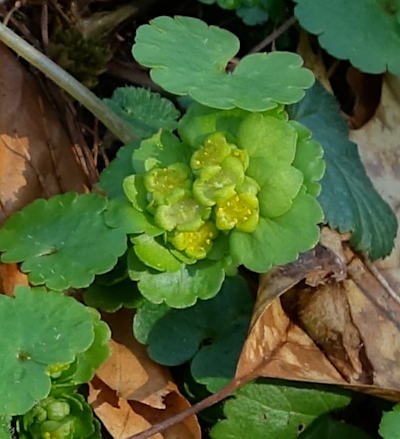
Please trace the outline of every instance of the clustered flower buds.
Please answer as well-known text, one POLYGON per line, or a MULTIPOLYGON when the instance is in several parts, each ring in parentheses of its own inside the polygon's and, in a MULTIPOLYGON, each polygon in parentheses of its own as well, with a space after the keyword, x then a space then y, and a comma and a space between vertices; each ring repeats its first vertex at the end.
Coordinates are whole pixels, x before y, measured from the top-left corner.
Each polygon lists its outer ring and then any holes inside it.
POLYGON ((250 161, 247 152, 228 142, 224 134, 219 131, 208 137, 192 154, 189 165, 181 162, 174 163, 167 167, 155 167, 145 173, 143 181, 147 194, 147 211, 153 215, 155 224, 167 232, 167 241, 180 251, 185 252, 187 256, 196 260, 205 258, 219 232, 235 229, 245 232, 252 232, 256 228, 259 217, 259 204, 257 196, 260 187, 255 180, 245 174, 250 161))

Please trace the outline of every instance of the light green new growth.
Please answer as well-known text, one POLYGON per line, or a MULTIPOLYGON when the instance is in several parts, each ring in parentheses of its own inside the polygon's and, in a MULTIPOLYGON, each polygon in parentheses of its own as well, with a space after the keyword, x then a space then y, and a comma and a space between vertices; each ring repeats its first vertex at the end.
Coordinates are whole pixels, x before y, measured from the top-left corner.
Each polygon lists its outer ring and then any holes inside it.
POLYGON ((242 265, 256 272, 266 272, 274 264, 284 264, 296 259, 299 252, 306 251, 317 243, 319 235, 318 223, 323 220, 322 211, 315 199, 321 189, 318 183, 323 174, 322 147, 310 139, 310 132, 298 123, 290 122, 282 106, 264 113, 252 113, 242 110, 216 110, 193 103, 179 123, 179 133, 182 141, 172 133, 163 131, 144 141, 133 153, 133 167, 136 173, 124 178, 123 184, 126 200, 118 199, 111 204, 106 216, 108 224, 119 227, 132 234, 133 249, 129 254, 128 265, 131 278, 139 281, 139 290, 149 300, 155 303, 166 302, 169 306, 182 307, 193 305, 197 298, 212 298, 220 287, 224 272, 234 273, 237 266, 242 265), (201 274, 208 273, 208 278, 201 274))
POLYGON ((400 404, 397 404, 392 411, 384 413, 379 427, 379 432, 380 436, 384 439, 400 439, 400 404))
POLYGON ((19 439, 101 439, 98 422, 93 417, 92 411, 89 405, 83 396, 72 391, 64 393, 54 391, 51 395, 38 403, 31 410, 18 420, 19 434, 19 439))

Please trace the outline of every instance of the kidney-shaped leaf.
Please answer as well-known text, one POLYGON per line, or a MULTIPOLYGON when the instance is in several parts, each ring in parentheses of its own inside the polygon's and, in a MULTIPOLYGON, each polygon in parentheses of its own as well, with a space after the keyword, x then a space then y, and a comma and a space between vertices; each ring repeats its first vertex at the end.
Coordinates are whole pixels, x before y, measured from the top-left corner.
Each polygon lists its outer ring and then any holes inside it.
POLYGON ((22 262, 22 271, 28 272, 30 282, 35 285, 46 284, 50 289, 61 290, 71 287, 79 288, 88 286, 93 280, 95 275, 109 271, 116 263, 119 256, 123 254, 126 249, 126 235, 122 230, 110 228, 106 225, 102 214, 106 207, 106 199, 94 194, 78 195, 74 193, 68 193, 53 197, 49 200, 39 199, 22 210, 11 216, 0 231, 0 250, 4 252, 2 256, 2 261, 7 263, 22 262))
POLYGON ((226 279, 221 290, 217 296, 209 300, 199 301, 192 307, 180 310, 164 307, 147 302, 138 310, 134 320, 134 333, 138 340, 149 345, 148 349, 150 357, 157 362, 164 365, 175 366, 183 363, 193 358, 191 369, 192 374, 196 381, 206 385, 210 391, 215 391, 224 385, 234 376, 236 365, 242 345, 246 337, 253 303, 251 295, 243 278, 237 276, 226 279))
POLYGON ((400 28, 396 12, 399 6, 398 0, 379 1, 375 0, 354 0, 350 2, 346 0, 294 0, 298 3, 295 9, 295 13, 300 23, 307 31, 319 35, 319 42, 329 53, 340 59, 348 59, 356 68, 369 73, 382 73, 388 70, 395 74, 400 74, 400 59, 399 55, 400 37, 400 28))
POLYGON ((196 18, 178 16, 174 18, 162 16, 151 21, 151 25, 144 25, 139 28, 136 37, 136 43, 133 48, 133 54, 136 60, 143 65, 152 69, 151 76, 154 81, 166 90, 177 95, 188 95, 202 104, 213 108, 226 109, 237 107, 252 111, 261 111, 276 107, 278 103, 286 104, 298 102, 304 95, 304 89, 310 87, 314 81, 312 73, 302 67, 302 60, 300 56, 287 52, 260 53, 249 55, 243 58, 232 74, 227 74, 225 70, 228 62, 239 51, 239 41, 236 36, 226 30, 214 26, 210 26, 196 18))
POLYGON ((31 289, 27 287, 18 287, 14 298, 0 294, 0 350, 1 354, 0 367, 0 415, 18 415, 27 412, 37 401, 46 397, 50 390, 50 377, 47 371, 48 366, 61 363, 71 363, 79 353, 86 351, 91 345, 94 339, 93 318, 90 310, 72 298, 57 292, 47 292, 42 289, 31 289))

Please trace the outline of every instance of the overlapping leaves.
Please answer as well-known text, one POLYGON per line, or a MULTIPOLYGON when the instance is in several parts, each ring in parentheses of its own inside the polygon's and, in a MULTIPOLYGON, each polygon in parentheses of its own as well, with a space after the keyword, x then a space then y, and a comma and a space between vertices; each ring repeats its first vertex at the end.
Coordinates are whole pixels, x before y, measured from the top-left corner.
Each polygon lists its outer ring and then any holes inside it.
POLYGON ((151 68, 151 76, 154 81, 166 90, 177 95, 188 95, 201 104, 220 109, 241 108, 251 111, 262 111, 276 107, 278 103, 288 104, 298 102, 304 95, 304 89, 310 87, 314 81, 312 73, 302 67, 302 60, 298 55, 287 52, 262 53, 245 56, 231 74, 227 74, 225 70, 228 62, 239 51, 239 42, 236 36, 225 30, 214 26, 209 26, 202 21, 194 18, 178 16, 174 18, 163 16, 152 20, 149 25, 143 25, 138 29, 133 52, 135 59, 143 65, 151 68), (248 87, 254 83, 258 87, 248 87))
POLYGON ((400 3, 396 0, 353 0, 349 2, 345 0, 296 0, 295 14, 301 25, 308 31, 317 35, 321 46, 334 56, 340 59, 348 59, 356 68, 369 73, 382 73, 387 70, 395 74, 400 74, 400 59, 399 55, 400 37, 399 9, 400 3))

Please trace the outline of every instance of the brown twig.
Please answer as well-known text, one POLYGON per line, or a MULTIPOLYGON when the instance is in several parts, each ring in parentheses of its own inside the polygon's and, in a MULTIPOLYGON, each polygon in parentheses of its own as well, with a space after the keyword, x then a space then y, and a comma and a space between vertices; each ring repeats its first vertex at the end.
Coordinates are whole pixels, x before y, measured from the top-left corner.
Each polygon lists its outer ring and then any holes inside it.
POLYGON ((247 377, 233 379, 229 384, 216 393, 213 394, 194 405, 179 413, 163 421, 140 433, 134 435, 127 439, 146 439, 171 427, 181 422, 187 418, 223 400, 240 387, 252 379, 253 377, 245 376, 247 377))
POLYGON ((285 32, 296 22, 296 17, 292 16, 263 40, 255 46, 249 51, 249 54, 254 53, 260 52, 261 51, 270 44, 274 42, 279 36, 285 32))

